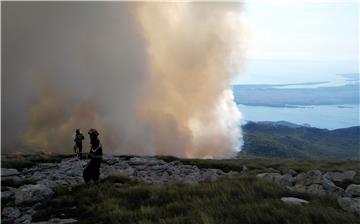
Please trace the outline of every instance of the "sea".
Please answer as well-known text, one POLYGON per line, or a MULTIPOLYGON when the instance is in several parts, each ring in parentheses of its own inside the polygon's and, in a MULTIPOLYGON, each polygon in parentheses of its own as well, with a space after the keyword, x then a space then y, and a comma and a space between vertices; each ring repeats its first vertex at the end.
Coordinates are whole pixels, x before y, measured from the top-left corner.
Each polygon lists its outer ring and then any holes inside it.
POLYGON ((360 117, 359 113, 360 109, 360 105, 325 105, 280 107, 256 106, 240 105, 238 107, 246 121, 287 121, 292 123, 330 130, 360 125, 360 117))

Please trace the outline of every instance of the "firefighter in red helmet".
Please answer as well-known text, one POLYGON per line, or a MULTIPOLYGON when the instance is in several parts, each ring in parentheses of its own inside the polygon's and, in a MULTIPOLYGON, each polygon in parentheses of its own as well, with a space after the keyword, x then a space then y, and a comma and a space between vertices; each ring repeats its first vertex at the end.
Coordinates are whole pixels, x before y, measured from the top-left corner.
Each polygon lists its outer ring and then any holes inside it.
POLYGON ((99 135, 98 130, 91 128, 88 133, 89 134, 91 147, 88 157, 90 161, 84 170, 83 174, 84 182, 88 184, 92 180, 95 184, 99 184, 100 169, 100 165, 102 160, 102 146, 98 137, 99 135))

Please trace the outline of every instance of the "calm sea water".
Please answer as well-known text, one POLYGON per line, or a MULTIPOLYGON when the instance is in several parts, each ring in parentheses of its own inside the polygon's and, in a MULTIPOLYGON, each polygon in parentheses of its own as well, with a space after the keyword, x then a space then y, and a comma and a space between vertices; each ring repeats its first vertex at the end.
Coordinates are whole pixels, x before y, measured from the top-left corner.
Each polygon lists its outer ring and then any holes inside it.
POLYGON ((291 122, 297 124, 309 124, 313 127, 332 129, 342 128, 360 125, 359 121, 360 117, 359 113, 360 105, 335 105, 309 106, 296 108, 278 107, 255 106, 237 105, 242 113, 245 120, 256 121, 286 121, 291 122))

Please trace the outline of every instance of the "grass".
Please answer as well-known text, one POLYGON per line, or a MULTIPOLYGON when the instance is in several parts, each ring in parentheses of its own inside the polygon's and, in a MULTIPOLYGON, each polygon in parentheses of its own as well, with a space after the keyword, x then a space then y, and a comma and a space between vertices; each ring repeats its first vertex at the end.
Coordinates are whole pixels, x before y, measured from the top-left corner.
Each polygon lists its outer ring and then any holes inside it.
POLYGON ((235 171, 242 172, 244 164, 247 168, 249 174, 255 174, 265 172, 274 172, 273 169, 278 170, 285 168, 292 169, 298 172, 306 172, 312 170, 321 170, 322 172, 333 171, 342 171, 353 170, 357 172, 354 182, 360 184, 360 170, 359 161, 350 160, 346 161, 342 160, 334 161, 336 160, 283 160, 279 159, 259 158, 249 158, 227 159, 220 160, 216 159, 181 159, 171 156, 159 156, 156 158, 162 159, 168 162, 176 160, 179 160, 186 164, 195 165, 201 168, 213 168, 220 169, 226 172, 231 171, 235 171))
MULTIPOLYGON (((200 223, 208 224, 257 223, 295 223, 327 223, 331 224, 340 223, 360 223, 360 219, 351 213, 345 212, 340 208, 334 198, 313 196, 289 191, 271 183, 255 178, 255 174, 263 172, 273 172, 286 167, 301 172, 317 169, 324 171, 333 171, 356 170, 358 174, 352 183, 360 183, 358 161, 327 161, 305 160, 282 160, 259 158, 246 158, 223 160, 189 159, 180 159, 169 156, 157 156, 168 162, 176 160, 203 168, 217 168, 226 171, 242 171, 244 164, 248 169, 247 173, 222 179, 215 182, 206 182, 195 185, 190 185, 181 183, 165 186, 154 186, 132 181, 124 177, 112 176, 103 181, 100 186, 90 186, 82 185, 74 188, 70 191, 66 188, 55 188, 55 196, 38 206, 33 217, 33 221, 45 221, 55 217, 60 218, 76 218, 81 223, 137 223, 142 224, 163 223, 185 224, 200 223), (298 197, 310 201, 309 205, 297 206, 284 204, 279 198, 288 196, 298 197)), ((2 156, 2 167, 22 169, 42 162, 60 162, 60 160, 70 156, 62 155, 51 156, 41 155, 33 155, 29 156, 2 156)), ((20 183, 9 181, 2 181, 2 187, 11 186, 15 187, 29 183, 25 181, 20 183)), ((127 161, 133 156, 120 156, 127 161)))
POLYGON ((185 223, 204 223, 208 224, 215 223, 231 224, 236 223, 277 223, 330 223, 360 223, 358 217, 343 211, 339 208, 335 199, 326 197, 319 198, 304 194, 290 192, 277 186, 251 176, 238 176, 233 178, 223 178, 213 183, 205 182, 197 185, 179 184, 164 186, 153 186, 130 181, 123 177, 112 177, 107 179, 99 186, 80 186, 69 192, 65 189, 57 189, 55 197, 42 204, 37 210, 34 216, 34 221, 48 220, 52 217, 68 217, 77 218, 80 223, 137 223, 141 224, 162 223, 185 223), (294 196, 309 200, 310 204, 303 206, 286 205, 279 199, 285 196, 294 196), (115 183, 121 183, 120 187, 115 183))
POLYGON ((39 163, 52 163, 61 162, 62 159, 66 158, 73 157, 73 155, 51 155, 39 154, 35 154, 33 155, 2 155, 1 158, 1 167, 4 168, 14 168, 20 170, 31 167, 39 163))

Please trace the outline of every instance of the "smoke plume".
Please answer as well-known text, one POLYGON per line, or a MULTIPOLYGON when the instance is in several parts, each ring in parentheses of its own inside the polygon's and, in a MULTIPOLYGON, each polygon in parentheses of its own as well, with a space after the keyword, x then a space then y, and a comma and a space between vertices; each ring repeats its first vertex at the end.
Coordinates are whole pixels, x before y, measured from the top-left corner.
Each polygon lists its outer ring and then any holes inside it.
POLYGON ((240 127, 241 115, 234 102, 231 87, 231 81, 239 66, 241 59, 241 27, 239 19, 241 8, 239 4, 219 3, 187 3, 53 2, 3 2, 2 7, 2 75, 2 126, 3 152, 13 152, 21 148, 36 150, 50 150, 54 152, 68 153, 72 151, 72 134, 77 127, 86 132, 90 127, 99 129, 105 152, 120 154, 159 155, 173 155, 183 157, 214 158, 228 157, 241 148, 242 140, 240 127))

